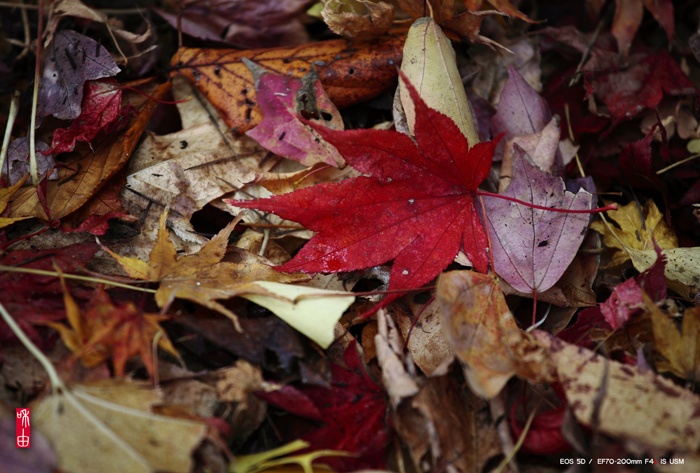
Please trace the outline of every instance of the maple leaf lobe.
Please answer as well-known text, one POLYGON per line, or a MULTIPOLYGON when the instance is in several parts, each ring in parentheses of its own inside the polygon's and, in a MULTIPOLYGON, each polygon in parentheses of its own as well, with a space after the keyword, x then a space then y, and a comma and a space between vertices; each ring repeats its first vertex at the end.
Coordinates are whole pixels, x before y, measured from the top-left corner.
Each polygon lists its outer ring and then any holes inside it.
POLYGON ((478 271, 485 272, 489 266, 486 255, 487 239, 474 205, 475 192, 490 170, 494 149, 499 139, 471 146, 450 118, 426 105, 412 86, 406 82, 416 108, 415 143, 409 136, 394 131, 378 130, 336 131, 305 121, 338 150, 348 163, 358 170, 369 175, 350 179, 338 183, 317 185, 292 193, 256 201, 229 201, 232 205, 272 212, 286 219, 298 222, 317 233, 293 259, 276 269, 286 272, 340 272, 367 268, 395 259, 391 274, 391 289, 412 289, 426 284, 448 266, 462 246, 478 271))

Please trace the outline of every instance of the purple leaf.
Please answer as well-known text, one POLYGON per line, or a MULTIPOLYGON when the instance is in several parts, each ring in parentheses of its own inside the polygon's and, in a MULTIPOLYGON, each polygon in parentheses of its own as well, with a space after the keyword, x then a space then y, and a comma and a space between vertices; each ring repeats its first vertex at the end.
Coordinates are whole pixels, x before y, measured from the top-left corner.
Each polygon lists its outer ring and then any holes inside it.
POLYGON ((85 81, 114 76, 121 71, 107 50, 94 40, 70 30, 65 30, 58 32, 47 48, 44 70, 39 89, 37 114, 41 117, 52 115, 58 118, 67 120, 76 118, 80 115, 85 81))
POLYGON ((253 49, 302 44, 308 42, 308 35, 298 14, 308 7, 310 0, 209 0, 205 2, 198 0, 177 0, 172 2, 175 11, 182 10, 181 18, 178 22, 178 15, 155 9, 158 14, 174 28, 179 29, 186 34, 197 38, 227 43, 242 48, 253 49))
MULTIPOLYGON (((10 185, 16 183, 29 173, 29 143, 27 138, 25 137, 13 140, 8 147, 8 160, 9 170, 8 181, 10 185)), ((50 169, 55 166, 55 161, 52 154, 42 154, 49 151, 49 146, 44 142, 36 140, 36 153, 38 173, 40 177, 50 169)), ((52 180, 58 179, 58 171, 54 169, 49 179, 52 180)), ((3 172, 8 170, 4 168, 3 172)))
MULTIPOLYGON (((520 292, 545 291, 554 285, 569 266, 584 238, 589 224, 589 215, 565 213, 530 208, 514 202, 483 196, 492 245, 495 272, 520 292)), ((562 179, 543 172, 535 166, 521 148, 516 146, 513 159, 513 180, 503 194, 537 205, 562 209, 581 210, 591 209, 592 195, 581 189, 576 195, 566 191, 562 179)))
POLYGON ((244 58, 243 60, 254 75, 257 100, 263 112, 263 120, 259 125, 246 133, 267 149, 279 155, 299 162, 307 166, 322 162, 342 168, 346 163, 335 147, 322 138, 319 133, 299 120, 300 116, 320 125, 333 130, 344 130, 343 121, 337 109, 330 100, 323 89, 314 68, 300 80, 289 76, 270 72, 244 58))
POLYGON ((500 159, 507 141, 517 136, 531 135, 540 132, 549 122, 552 118, 552 114, 546 102, 523 78, 515 68, 508 66, 509 78, 505 85, 501 94, 497 112, 491 119, 492 131, 494 137, 502 132, 506 133, 501 145, 497 149, 495 159, 500 159))

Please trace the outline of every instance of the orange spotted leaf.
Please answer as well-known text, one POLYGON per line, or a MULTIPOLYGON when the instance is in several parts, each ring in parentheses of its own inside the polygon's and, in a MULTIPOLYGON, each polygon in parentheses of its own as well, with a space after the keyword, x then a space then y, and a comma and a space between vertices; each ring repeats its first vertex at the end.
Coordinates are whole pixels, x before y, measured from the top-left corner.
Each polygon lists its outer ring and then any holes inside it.
POLYGON ((229 127, 237 133, 242 133, 256 126, 262 119, 262 113, 257 101, 253 76, 241 59, 245 57, 271 72, 300 79, 310 70, 311 66, 315 66, 325 91, 336 106, 342 108, 375 97, 396 81, 397 69, 401 61, 404 38, 400 36, 390 36, 373 42, 359 43, 344 39, 332 40, 282 48, 246 50, 182 48, 173 56, 171 63, 171 76, 181 74, 188 78, 218 111, 229 127))

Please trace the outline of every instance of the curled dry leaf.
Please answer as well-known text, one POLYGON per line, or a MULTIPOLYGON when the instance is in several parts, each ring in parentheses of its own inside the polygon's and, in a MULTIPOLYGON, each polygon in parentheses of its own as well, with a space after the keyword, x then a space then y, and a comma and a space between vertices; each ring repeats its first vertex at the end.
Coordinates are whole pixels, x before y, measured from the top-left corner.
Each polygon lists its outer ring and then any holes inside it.
MULTIPOLYGON (((524 292, 543 292, 550 288, 558 281, 574 258, 586 234, 590 218, 589 214, 564 213, 535 209, 505 200, 484 196, 484 206, 490 231, 495 271, 517 290, 524 292)), ((581 188, 576 195, 566 190, 562 179, 543 172, 533 164, 523 150, 516 146, 513 164, 513 180, 503 195, 542 206, 573 210, 590 210, 593 196, 581 188)))
POLYGON ((442 308, 442 329, 453 352, 463 364, 466 378, 473 393, 487 399, 495 397, 513 375, 526 373, 530 376, 539 375, 540 369, 535 366, 543 361, 545 354, 528 335, 520 331, 508 308, 503 294, 494 277, 469 271, 452 271, 441 274, 438 279, 437 298, 442 308))
POLYGON ((242 61, 244 57, 270 71, 300 79, 314 66, 331 101, 340 108, 375 97, 395 82, 396 68, 401 62, 402 37, 390 37, 365 43, 355 44, 347 40, 332 40, 284 48, 249 50, 233 50, 182 48, 171 59, 171 76, 181 74, 188 78, 214 106, 229 127, 237 133, 242 133, 256 126, 262 119, 262 114, 257 102, 252 74, 242 61))
POLYGON ((300 121, 299 116, 307 119, 320 126, 325 126, 334 130, 344 130, 343 120, 337 109, 329 99, 321 85, 314 66, 301 80, 284 75, 269 72, 243 57, 243 61, 253 74, 257 99, 263 114, 263 120, 254 128, 245 133, 267 149, 279 155, 299 162, 306 166, 311 166, 320 162, 341 168, 345 166, 345 161, 335 148, 320 137, 314 129, 300 121))
POLYGON ((403 399, 413 396, 419 392, 419 388, 412 376, 406 371, 403 358, 402 341, 397 328, 393 321, 382 308, 378 313, 378 332, 374 337, 377 360, 381 369, 383 385, 389 396, 391 405, 395 410, 403 399))
POLYGON ((321 15, 331 31, 342 36, 358 40, 367 40, 376 38, 388 32, 392 25, 394 17, 394 6, 383 1, 363 0, 325 0, 321 15))
MULTIPOLYGON (((401 70, 409 81, 416 89, 427 106, 444 114, 453 120, 467 140, 471 147, 480 142, 477 130, 476 119, 470 105, 457 67, 455 52, 450 42, 436 22, 431 18, 420 18, 414 22, 408 33, 403 51, 404 59, 401 66, 401 70)), ((405 83, 400 82, 399 91, 409 130, 411 135, 415 134, 416 111, 405 83)))
POLYGON ((197 253, 177 258, 175 248, 170 240, 166 226, 166 212, 161 216, 157 242, 150 254, 148 263, 136 258, 123 257, 106 248, 104 249, 117 260, 128 275, 139 280, 158 281, 160 285, 155 296, 158 306, 162 308, 168 307, 176 298, 186 299, 204 306, 228 316, 240 331, 237 317, 232 311, 216 301, 246 294, 261 294, 275 297, 271 292, 259 285, 250 284, 257 281, 291 282, 308 280, 308 276, 280 274, 267 264, 267 260, 239 249, 235 263, 222 260, 227 251, 229 237, 237 222, 232 222, 201 248, 197 253))
POLYGON ((32 425, 45 434, 57 453, 59 469, 78 473, 121 473, 127 471, 137 473, 149 473, 159 471, 174 473, 188 473, 193 465, 192 452, 204 438, 206 427, 203 423, 153 414, 149 409, 160 401, 160 394, 138 383, 108 380, 99 383, 75 385, 64 391, 49 394, 33 406, 32 425))

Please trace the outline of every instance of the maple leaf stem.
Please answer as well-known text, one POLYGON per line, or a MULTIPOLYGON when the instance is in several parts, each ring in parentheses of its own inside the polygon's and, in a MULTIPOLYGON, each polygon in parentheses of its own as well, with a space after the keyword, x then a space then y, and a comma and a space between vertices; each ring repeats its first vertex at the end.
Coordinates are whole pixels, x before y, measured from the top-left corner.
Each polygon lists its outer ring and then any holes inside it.
MULTIPOLYGON (((62 274, 63 278, 104 284, 142 292, 156 293, 156 290, 147 288, 143 288, 126 284, 99 278, 67 274, 62 274)), ((0 265, 0 272, 4 271, 9 272, 15 272, 58 277, 59 275, 56 271, 40 270, 39 269, 15 267, 0 265)), ((141 282, 148 282, 146 281, 138 281, 141 282)))
POLYGON ((600 208, 585 210, 577 210, 563 209, 541 206, 523 201, 512 197, 507 196, 484 191, 476 190, 476 195, 493 197, 518 203, 528 207, 541 210, 545 210, 563 213, 571 213, 582 214, 599 213, 614 210, 618 210, 617 204, 610 204, 600 208))

